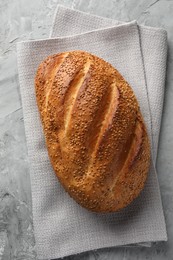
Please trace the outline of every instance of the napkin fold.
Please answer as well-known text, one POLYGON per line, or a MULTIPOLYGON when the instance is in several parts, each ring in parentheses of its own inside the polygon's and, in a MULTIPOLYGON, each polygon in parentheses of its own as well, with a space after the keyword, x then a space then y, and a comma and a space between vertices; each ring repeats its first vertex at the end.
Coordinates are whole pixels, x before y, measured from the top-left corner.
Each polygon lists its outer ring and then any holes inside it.
POLYGON ((164 92, 164 86, 166 67, 167 43, 166 30, 137 25, 136 21, 126 23, 87 14, 58 5, 55 15, 50 39, 18 43, 17 48, 19 79, 28 152, 31 167, 30 167, 34 227, 38 259, 57 258, 99 248, 119 246, 137 243, 143 243, 167 240, 167 235, 155 165, 160 127, 164 92), (117 68, 133 89, 139 102, 144 119, 146 123, 152 146, 153 159, 151 163, 150 172, 144 189, 140 195, 131 205, 119 212, 108 214, 99 214, 90 212, 84 209, 71 199, 61 186, 56 177, 50 164, 46 148, 41 124, 35 98, 34 79, 38 65, 49 55, 60 52, 79 49, 90 52, 104 59, 117 68))

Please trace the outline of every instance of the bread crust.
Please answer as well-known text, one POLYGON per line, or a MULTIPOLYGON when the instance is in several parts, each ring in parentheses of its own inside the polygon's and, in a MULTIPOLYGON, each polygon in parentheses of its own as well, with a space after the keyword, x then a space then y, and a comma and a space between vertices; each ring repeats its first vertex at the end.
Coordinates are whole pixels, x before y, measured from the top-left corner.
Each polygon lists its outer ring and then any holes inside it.
POLYGON ((76 202, 89 210, 96 212, 112 212, 117 211, 125 207, 133 201, 139 194, 143 188, 148 174, 150 162, 150 146, 145 124, 143 120, 137 100, 132 89, 121 75, 111 64, 96 56, 83 51, 71 51, 53 55, 46 58, 40 65, 36 73, 35 82, 36 98, 44 131, 47 148, 51 163, 56 174, 59 180, 65 189, 76 202))

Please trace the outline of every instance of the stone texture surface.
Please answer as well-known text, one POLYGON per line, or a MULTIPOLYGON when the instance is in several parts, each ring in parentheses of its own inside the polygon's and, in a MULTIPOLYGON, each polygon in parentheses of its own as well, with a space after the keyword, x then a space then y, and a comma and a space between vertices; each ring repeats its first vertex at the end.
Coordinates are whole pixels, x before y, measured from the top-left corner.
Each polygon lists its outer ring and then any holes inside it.
POLYGON ((142 24, 163 27, 168 31, 168 42, 169 46, 165 101, 157 165, 159 181, 160 185, 168 232, 168 242, 156 244, 151 248, 119 248, 99 250, 65 258, 65 260, 95 260, 117 259, 130 260, 144 259, 153 260, 169 260, 173 259, 173 173, 173 162, 172 158, 173 150, 173 119, 172 115, 173 111, 173 32, 173 21, 172 17, 173 9, 173 1, 169 0, 106 0, 102 1, 98 0, 32 0, 0 0, 0 15, 1 19, 0 28, 0 120, 0 259, 5 260, 15 259, 18 260, 28 260, 33 259, 37 260, 32 219, 31 200, 31 191, 29 173, 29 165, 27 157, 27 152, 19 89, 17 70, 15 45, 17 41, 48 37, 54 11, 58 3, 87 12, 119 20, 127 21, 135 19, 142 24))

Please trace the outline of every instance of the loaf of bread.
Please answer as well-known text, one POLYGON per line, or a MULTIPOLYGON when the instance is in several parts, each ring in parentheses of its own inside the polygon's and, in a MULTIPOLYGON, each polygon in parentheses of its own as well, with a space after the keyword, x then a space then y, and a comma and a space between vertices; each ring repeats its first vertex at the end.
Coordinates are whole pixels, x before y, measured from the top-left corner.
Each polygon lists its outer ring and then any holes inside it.
POLYGON ((69 52, 59 53, 48 57, 41 63, 37 71, 35 79, 36 98, 44 131, 47 148, 51 163, 56 174, 60 182, 72 198, 83 207, 95 212, 112 212, 117 211, 125 207, 137 197, 143 188, 148 174, 150 162, 150 147, 149 140, 146 129, 137 100, 130 86, 115 68, 107 62, 96 56, 83 51, 71 51, 69 52))

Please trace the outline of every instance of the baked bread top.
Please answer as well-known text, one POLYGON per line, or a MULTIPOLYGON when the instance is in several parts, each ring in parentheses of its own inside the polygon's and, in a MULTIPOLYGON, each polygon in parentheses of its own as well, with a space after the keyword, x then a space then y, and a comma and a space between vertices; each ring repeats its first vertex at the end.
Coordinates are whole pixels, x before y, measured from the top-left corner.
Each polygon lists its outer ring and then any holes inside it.
POLYGON ((149 140, 146 129, 137 100, 132 89, 121 75, 111 64, 96 56, 83 51, 72 51, 68 52, 60 53, 48 57, 41 63, 36 73, 35 82, 36 98, 43 126, 47 148, 51 163, 56 174, 59 180, 65 189, 73 199, 82 206, 90 210, 97 212, 113 212, 125 207, 135 199, 143 188, 148 174, 150 162, 150 147, 149 140))

